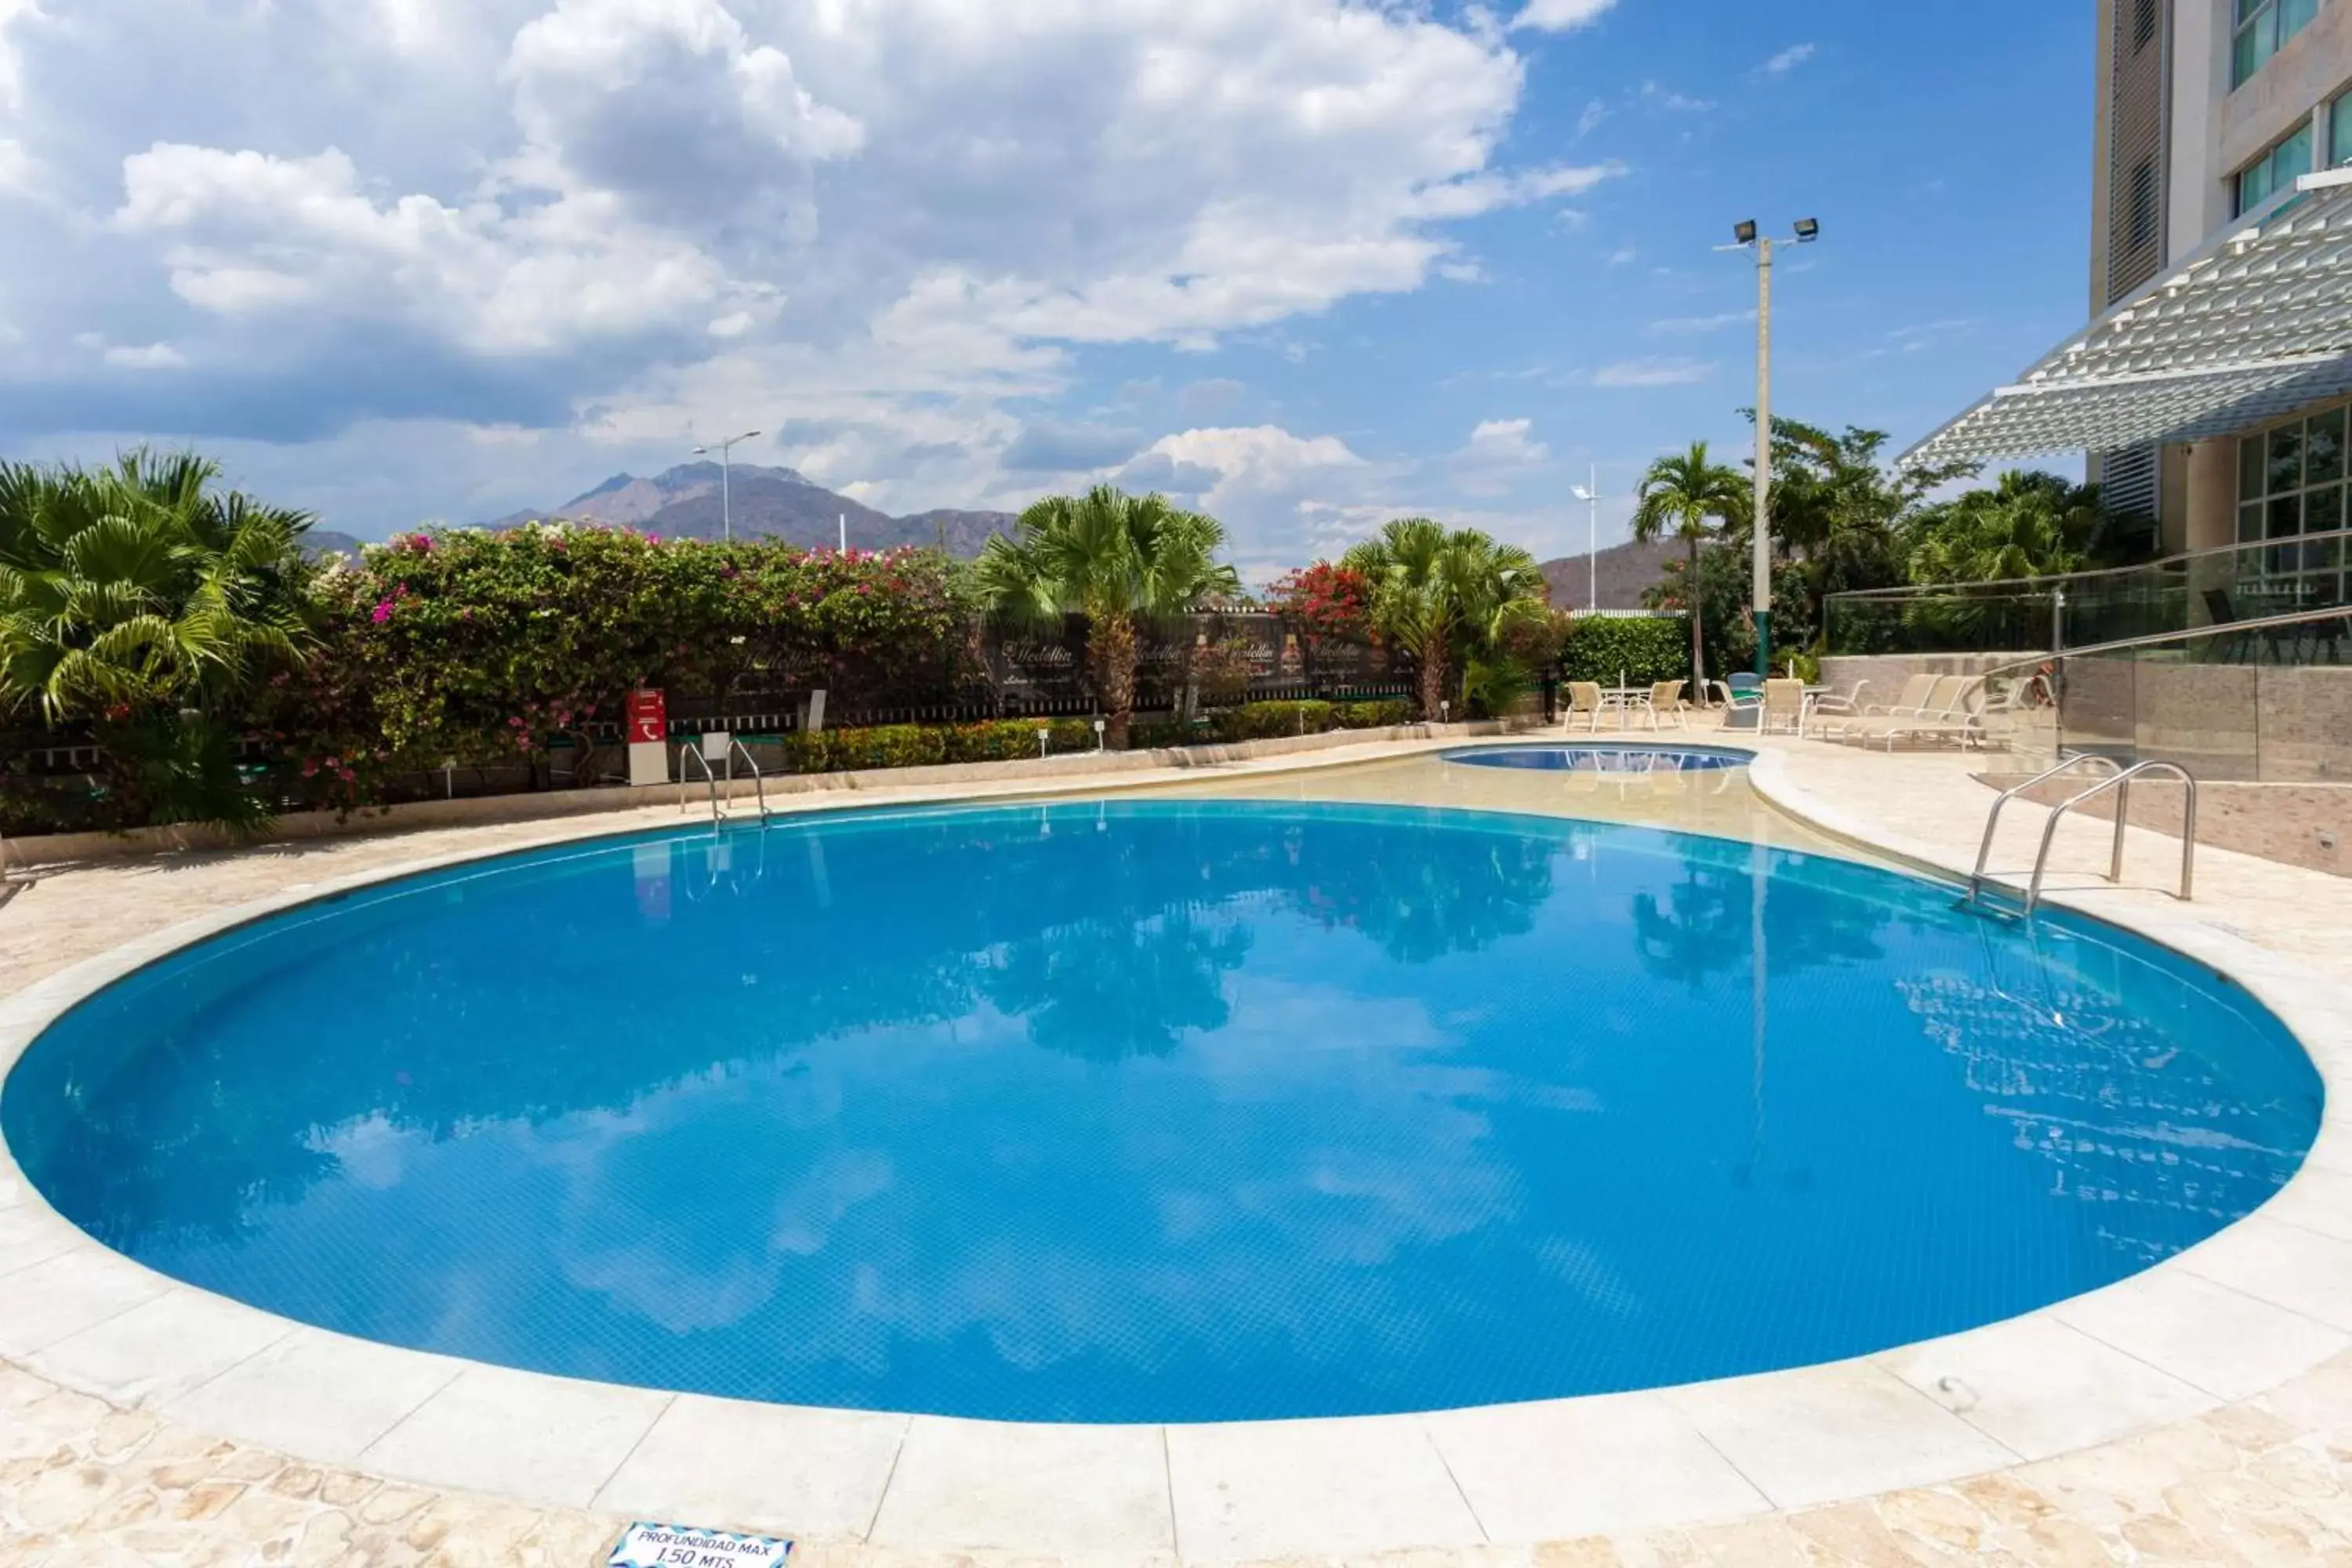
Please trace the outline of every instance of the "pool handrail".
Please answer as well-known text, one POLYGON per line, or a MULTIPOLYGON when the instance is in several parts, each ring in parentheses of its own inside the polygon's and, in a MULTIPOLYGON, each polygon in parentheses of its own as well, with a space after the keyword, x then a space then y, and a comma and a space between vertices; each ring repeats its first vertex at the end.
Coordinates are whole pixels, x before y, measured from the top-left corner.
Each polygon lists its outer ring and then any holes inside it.
POLYGON ((2080 753, 2062 759, 2058 763, 2002 792, 1991 805, 1969 884, 1968 902, 1979 902, 1988 880, 1987 867, 2002 810, 2012 798, 2085 763, 2103 764, 2113 771, 2119 766, 2113 758, 2098 753, 2080 753))

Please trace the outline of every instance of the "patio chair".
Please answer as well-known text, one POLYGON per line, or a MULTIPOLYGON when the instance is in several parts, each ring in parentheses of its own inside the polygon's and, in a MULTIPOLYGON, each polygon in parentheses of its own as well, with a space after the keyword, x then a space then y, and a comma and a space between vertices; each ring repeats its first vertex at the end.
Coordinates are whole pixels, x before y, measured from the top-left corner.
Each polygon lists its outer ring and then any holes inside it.
POLYGON ((1924 695, 1907 705, 1898 701, 1882 711, 1864 713, 1840 725, 1835 738, 1844 742, 1857 742, 1864 745, 1891 731, 1898 731, 1909 726, 1948 721, 1958 716, 1959 704, 1970 684, 1970 678, 1949 675, 1921 678, 1928 682, 1924 695))
POLYGON ((1848 731, 1871 720, 1897 716, 1916 716, 1921 704, 1930 697, 1938 677, 1925 673, 1909 676, 1893 703, 1861 706, 1853 711, 1830 718, 1824 721, 1822 731, 1824 739, 1843 740, 1848 731))
POLYGON ((1805 682, 1797 679, 1772 679, 1763 682, 1763 707, 1759 732, 1770 732, 1777 727, 1785 727, 1786 733, 1801 733, 1805 709, 1805 682))
POLYGON ((1858 715, 1864 710, 1863 697, 1869 688, 1868 679, 1856 681, 1852 690, 1842 694, 1832 690, 1812 697, 1807 710, 1806 720, 1809 724, 1816 718, 1830 720, 1858 715))
POLYGON ((1664 718, 1671 717, 1680 728, 1688 729, 1687 704, 1683 696, 1685 680, 1679 679, 1654 682, 1644 706, 1651 715, 1652 729, 1661 729, 1664 718))
POLYGON ((1728 729, 1750 729, 1760 723, 1763 698, 1761 679, 1748 671, 1730 674, 1719 686, 1725 697, 1724 728, 1728 729))
POLYGON ((1572 730, 1577 718, 1580 715, 1587 717, 1589 728, 1597 734, 1599 721, 1605 705, 1601 685, 1594 681, 1572 681, 1568 683, 1570 704, 1565 719, 1565 726, 1572 730))

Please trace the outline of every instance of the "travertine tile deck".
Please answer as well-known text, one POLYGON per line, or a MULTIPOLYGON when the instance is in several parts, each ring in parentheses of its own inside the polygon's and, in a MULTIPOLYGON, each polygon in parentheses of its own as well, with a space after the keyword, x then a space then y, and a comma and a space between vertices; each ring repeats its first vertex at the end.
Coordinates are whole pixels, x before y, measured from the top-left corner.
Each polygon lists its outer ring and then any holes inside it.
MULTIPOLYGON (((1411 1510, 1463 1522, 1430 1538, 1448 1545, 1376 1558, 1402 1565, 2113 1563, 2352 1563, 2352 1275, 2339 1290, 2311 1273, 2311 1255, 2351 1247, 2343 1170, 2300 1179, 2254 1240, 2268 1252, 2143 1276, 2147 1303, 2100 1293, 1969 1352, 2048 1367, 2053 1388, 2085 1381, 2140 1401, 2149 1430, 2070 1453, 2072 1394, 1963 1411, 1992 1468, 1971 1479, 1761 1513, 1758 1500, 1804 1493, 1788 1448, 1836 1435, 1801 1431, 1801 1403, 1761 1378, 1705 1390, 1706 1438, 1659 1431, 1644 1451, 1678 1454, 1672 1476, 1612 1471, 1607 1402, 1531 1407, 1520 1429, 1481 1428, 1476 1480, 1460 1498, 1354 1497, 1345 1454, 1328 1461, 1259 1432, 1261 1487, 1188 1513, 1162 1544, 1140 1500, 1086 1499, 1103 1526, 1073 1533, 1097 1552, 925 1552, 889 1542, 956 1499, 894 1494, 861 1531, 848 1502, 830 1520, 787 1521, 813 1564, 1206 1562, 1295 1551, 1302 1561, 1374 1561, 1350 1549, 1348 1510, 1411 1510), (1656 1529, 1579 1535, 1580 1511, 1598 1499, 1622 1521, 1654 1500, 1656 1529), (1301 1515, 1304 1490, 1339 1512, 1319 1531, 1301 1515), (1556 1530, 1563 1539, 1533 1547, 1478 1543, 1556 1530), (2268 1301, 2234 1287, 2274 1270, 2268 1301)), ((518 1507, 489 1496, 385 1481, 352 1464, 313 1465, 64 1389, 19 1363, 0 1362, 0 1568, 73 1564, 535 1564, 578 1568, 599 1563, 625 1520, 616 1510, 518 1507)), ((0 912, 0 995, 143 932, 296 887, 428 858, 578 835, 574 822, 422 833, 68 870, 19 891, 0 912)), ((2352 979, 2352 882, 2213 852, 2202 857, 2200 901, 2187 913, 2157 891, 2171 841, 2135 834, 2130 888, 2069 874, 2070 900, 2191 945, 2238 937, 2340 982, 2352 979)), ((1989 795, 1949 756, 1867 756, 1810 742, 1766 741, 1759 791, 1839 833, 1946 867, 1970 860, 1989 795)), ((1459 795, 1479 782, 1433 783, 1426 765, 1304 775, 1256 763, 1183 787, 1359 796, 1451 790, 1454 804, 1527 804, 1459 795)), ((673 1405, 630 1457, 647 1495, 602 1500, 637 1510, 666 1494, 691 1505, 694 1419, 673 1405)), ((44 1259, 8 1248, 12 1209, 0 1205, 0 1320, 44 1259)), ((1901 1352, 1844 1371, 1896 1402, 1915 1395, 1901 1352)), ((2087 823, 2063 837, 2065 867, 2104 866, 2105 829, 2087 823)), ((1745 802, 1717 802, 1689 824, 1735 834, 1755 826, 1745 802)), ((2028 855, 2042 813, 2022 807, 1999 857, 2006 868, 2028 855)), ((1812 848, 1819 837, 1776 819, 1760 831, 1812 848)), ((1172 1432, 1166 1464, 1234 1462, 1211 1451, 1181 1454, 1172 1432)), ((237 1387, 235 1370, 207 1386, 227 1410, 237 1387)), ((1599 797, 1551 808, 1617 815, 1599 797)), ((1902 1457, 1863 1452, 1837 1461, 1888 1465, 1902 1457)), ((242 1364, 299 1353, 290 1339, 242 1364)), ((1105 1456, 1064 1456, 1082 1470, 1105 1456)))

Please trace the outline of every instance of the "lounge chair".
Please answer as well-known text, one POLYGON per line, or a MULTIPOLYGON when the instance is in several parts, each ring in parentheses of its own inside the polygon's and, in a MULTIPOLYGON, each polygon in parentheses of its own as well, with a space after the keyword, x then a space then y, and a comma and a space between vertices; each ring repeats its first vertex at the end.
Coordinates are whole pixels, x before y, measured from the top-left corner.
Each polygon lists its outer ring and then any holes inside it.
POLYGON ((1986 734, 1985 684, 1981 678, 1947 678, 1959 679, 1959 687, 1944 710, 1905 721, 1893 721, 1864 737, 1862 742, 1866 749, 1873 741, 1882 741, 1891 753, 1897 740, 1954 742, 1964 750, 1982 744, 1986 734))
POLYGON ((1779 725, 1791 734, 1801 733, 1805 709, 1805 682, 1795 679, 1773 679, 1765 681, 1763 687, 1763 707, 1759 732, 1769 732, 1779 725))
POLYGON ((1887 704, 1861 706, 1854 710, 1825 721, 1821 732, 1825 739, 1844 740, 1846 731, 1868 721, 1897 716, 1917 716, 1922 703, 1931 696, 1938 678, 1931 674, 1914 674, 1907 679, 1895 700, 1887 704))
POLYGON ((1843 742, 1858 742, 1865 745, 1889 731, 1922 724, 1946 721, 1961 716, 1961 704, 1971 684, 1970 678, 1948 675, 1930 677, 1925 695, 1908 706, 1897 702, 1882 712, 1864 713, 1839 726, 1836 738, 1843 742))

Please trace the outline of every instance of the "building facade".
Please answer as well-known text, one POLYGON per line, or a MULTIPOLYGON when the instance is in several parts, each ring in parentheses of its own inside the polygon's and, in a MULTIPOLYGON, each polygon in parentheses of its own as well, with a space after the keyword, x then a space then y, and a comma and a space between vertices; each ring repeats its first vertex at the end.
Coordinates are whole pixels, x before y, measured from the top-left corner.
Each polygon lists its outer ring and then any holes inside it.
POLYGON ((2153 517, 2166 553, 2346 528, 2347 394, 2352 394, 2352 0, 2096 0, 2097 62, 2087 329, 1914 449, 1922 458, 1991 460, 2082 451, 2116 510, 2153 517))

